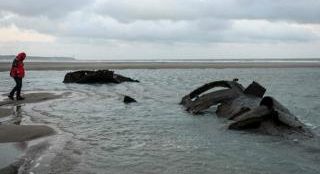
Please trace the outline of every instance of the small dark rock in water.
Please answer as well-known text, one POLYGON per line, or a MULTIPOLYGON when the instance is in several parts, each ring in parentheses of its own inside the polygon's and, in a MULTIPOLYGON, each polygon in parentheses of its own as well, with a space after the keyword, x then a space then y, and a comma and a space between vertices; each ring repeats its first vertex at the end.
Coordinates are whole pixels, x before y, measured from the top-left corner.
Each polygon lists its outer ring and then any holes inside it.
POLYGON ((128 77, 127 77, 114 73, 114 71, 106 70, 86 71, 82 70, 80 71, 70 72, 65 75, 63 83, 78 83, 85 84, 102 83, 100 84, 108 83, 112 83, 131 82, 140 82, 137 80, 132 79, 128 77))
POLYGON ((128 96, 124 96, 124 98, 123 102, 127 104, 129 103, 138 102, 136 100, 128 96))

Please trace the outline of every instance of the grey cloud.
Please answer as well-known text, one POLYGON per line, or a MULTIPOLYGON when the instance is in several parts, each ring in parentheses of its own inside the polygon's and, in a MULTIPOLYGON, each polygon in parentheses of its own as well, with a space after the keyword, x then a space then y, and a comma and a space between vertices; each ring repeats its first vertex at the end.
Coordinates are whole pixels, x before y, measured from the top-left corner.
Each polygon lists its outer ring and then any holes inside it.
POLYGON ((235 16, 246 17, 250 19, 261 19, 280 20, 293 21, 301 23, 320 23, 320 1, 316 0, 302 0, 304 1, 298 0, 261 0, 257 1, 251 0, 240 0, 239 6, 241 10, 236 10, 235 16))
POLYGON ((1 18, 0 16, 0 27, 7 27, 13 25, 17 26, 18 28, 23 29, 35 30, 42 33, 49 34, 58 34, 59 32, 59 21, 57 20, 52 20, 47 17, 43 16, 35 17, 28 17, 16 15, 8 15, 1 18))
POLYGON ((81 12, 75 12, 67 16, 61 20, 54 20, 44 17, 26 17, 14 16, 0 20, 0 26, 9 26, 13 24, 22 29, 30 29, 35 30, 41 33, 53 35, 57 37, 74 38, 82 38, 90 40, 118 40, 137 41, 160 42, 210 42, 260 42, 281 41, 285 42, 290 41, 297 41, 302 42, 315 40, 319 39, 319 36, 301 27, 292 26, 286 23, 282 23, 264 22, 252 20, 246 20, 243 22, 228 20, 207 19, 191 20, 181 20, 177 21, 169 20, 137 20, 129 22, 122 22, 113 18, 94 14, 89 14, 81 12))
POLYGON ((143 19, 144 20, 193 20, 201 18, 237 19, 259 19, 278 20, 293 21, 303 23, 320 23, 320 1, 316 0, 268 0, 222 0, 224 1, 216 0, 155 0, 151 1, 145 0, 119 0, 115 1, 109 0, 99 1, 96 7, 97 12, 101 14, 107 15, 122 21, 135 20, 143 19))
POLYGON ((23 16, 46 16, 50 18, 57 18, 66 16, 67 14, 71 12, 79 9, 91 3, 93 3, 93 1, 87 0, 0 0, 0 12, 3 11, 11 12, 23 16))
POLYGON ((162 0, 104 0, 90 1, 86 0, 50 1, 44 1, 30 0, 20 1, 14 0, 6 2, 0 0, 3 4, 0 8, 0 27, 14 25, 22 29, 31 29, 46 34, 53 35, 59 38, 81 38, 91 40, 112 40, 135 41, 162 42, 185 42, 194 43, 223 42, 288 42, 295 41, 302 42, 318 40, 320 36, 302 27, 290 26, 287 21, 296 21, 305 23, 310 22, 317 22, 320 18, 315 18, 319 12, 315 10, 320 3, 312 0, 307 0, 302 2, 295 0, 283 0, 279 1, 271 0, 259 0, 259 2, 251 0, 162 0), (29 8, 23 8, 28 3, 41 3, 29 8), (259 28, 263 20, 263 29, 259 28), (239 24, 242 19, 249 19, 239 24), (295 10, 301 12, 293 14, 295 10))
POLYGON ((85 15, 78 13, 68 17, 73 20, 68 20, 61 25, 66 29, 63 31, 63 35, 77 37, 98 38, 122 40, 141 41, 181 42, 185 41, 190 42, 196 41, 194 42, 217 40, 223 36, 218 34, 223 30, 227 30, 231 25, 230 21, 226 21, 209 19, 189 21, 183 21, 159 20, 155 21, 145 20, 139 20, 124 23, 109 17, 106 17, 94 15, 85 15), (214 35, 214 37, 208 37, 208 35, 214 35), (87 21, 84 23, 81 21, 87 21))
POLYGON ((209 19, 191 20, 181 20, 177 21, 165 20, 158 20, 154 21, 146 20, 136 20, 132 22, 128 22, 124 23, 109 17, 97 16, 95 15, 91 16, 80 14, 70 17, 74 21, 68 20, 63 25, 64 30, 63 35, 67 36, 93 38, 100 39, 110 39, 121 40, 140 41, 163 42, 245 42, 282 42, 293 41, 302 42, 318 40, 320 36, 297 24, 293 25, 291 24, 278 22, 278 23, 256 20, 242 20, 238 21, 209 19), (84 20, 87 23, 80 23, 84 20))

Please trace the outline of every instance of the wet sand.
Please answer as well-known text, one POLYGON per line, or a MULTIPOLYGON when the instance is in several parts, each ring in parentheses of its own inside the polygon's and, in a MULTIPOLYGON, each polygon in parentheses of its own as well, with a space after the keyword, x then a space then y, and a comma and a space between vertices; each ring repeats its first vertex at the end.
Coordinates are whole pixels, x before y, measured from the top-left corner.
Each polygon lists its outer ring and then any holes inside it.
MULTIPOLYGON (((21 142, 30 140, 50 135, 54 134, 54 130, 51 128, 47 126, 33 125, 16 125, 12 124, 8 125, 1 125, 0 123, 0 143, 15 142, 21 142)), ((11 115, 13 111, 3 107, 4 106, 18 105, 21 104, 34 103, 41 102, 54 99, 61 98, 64 94, 59 95, 57 94, 45 92, 40 92, 36 93, 28 93, 24 95, 25 99, 25 100, 18 101, 14 100, 6 99, 0 101, 0 116, 2 117, 9 116, 11 115)))
POLYGON ((5 94, 1 97, 6 98, 1 101, 0 102, 0 107, 6 105, 10 105, 14 104, 14 105, 30 103, 34 103, 41 102, 49 100, 61 98, 64 94, 60 95, 52 93, 46 92, 35 92, 31 93, 26 93, 22 96, 25 97, 25 100, 18 100, 20 101, 15 100, 11 100, 7 98, 5 94))
MULTIPOLYGON (((178 69, 201 68, 291 68, 304 67, 315 68, 320 67, 320 62, 265 62, 267 63, 259 62, 198 62, 30 62, 26 61, 25 66, 27 70, 69 70, 92 69, 168 69, 173 68, 178 69)), ((9 71, 11 64, 10 62, 0 62, 0 72, 9 71)))
POLYGON ((18 173, 19 167, 23 163, 23 159, 18 159, 23 152, 21 151, 18 155, 16 149, 15 144, 20 143, 25 143, 31 140, 48 136, 53 135, 56 133, 54 129, 48 126, 44 125, 20 125, 22 117, 21 113, 15 113, 14 109, 9 109, 10 107, 17 106, 13 108, 21 106, 21 104, 36 103, 60 98, 64 95, 67 95, 67 93, 58 94, 47 92, 27 92, 24 96, 26 100, 17 101, 8 99, 5 93, 0 96, 0 118, 3 120, 0 120, 0 143, 6 143, 1 147, 7 147, 2 149, 6 152, 0 151, 0 154, 5 155, 6 161, 0 166, 0 173, 4 173, 13 174, 18 173))
POLYGON ((27 141, 38 138, 54 134, 55 132, 53 129, 47 126, 35 125, 0 125, 0 143, 15 142, 22 142, 27 141))
POLYGON ((0 108, 0 118, 6 117, 11 115, 12 113, 12 109, 2 108, 0 108))

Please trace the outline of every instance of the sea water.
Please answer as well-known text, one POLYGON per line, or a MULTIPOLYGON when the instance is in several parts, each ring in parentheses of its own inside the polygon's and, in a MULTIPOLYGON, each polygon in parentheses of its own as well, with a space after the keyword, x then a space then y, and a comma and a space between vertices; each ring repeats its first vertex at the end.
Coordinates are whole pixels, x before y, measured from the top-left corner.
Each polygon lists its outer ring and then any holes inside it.
MULTIPOLYGON (((71 94, 56 100, 22 106, 23 116, 27 120, 27 124, 46 124, 56 129, 58 133, 48 140, 49 146, 41 151, 33 150, 32 158, 22 171, 37 173, 131 173, 166 173, 170 174, 181 173, 219 173, 223 174, 240 173, 246 174, 251 173, 286 173, 295 174, 320 173, 320 144, 317 137, 313 139, 294 139, 264 135, 243 131, 227 130, 228 120, 216 117, 214 106, 202 115, 194 116, 186 112, 179 103, 182 97, 203 84, 217 80, 231 80, 238 77, 240 83, 245 86, 249 85, 252 81, 256 81, 267 88, 266 94, 274 97, 284 105, 310 128, 316 135, 320 135, 319 127, 320 123, 320 69, 291 68, 287 69, 270 69, 180 69, 116 70, 117 73, 139 80, 141 83, 101 84, 90 85, 80 84, 62 84, 63 78, 67 71, 28 71, 23 83, 23 91, 32 91, 72 92, 71 94), (139 102, 127 105, 123 103, 123 95, 128 95, 134 98, 139 102)), ((13 80, 9 78, 7 72, 0 72, 1 81, 0 92, 7 92, 14 85, 13 80)))

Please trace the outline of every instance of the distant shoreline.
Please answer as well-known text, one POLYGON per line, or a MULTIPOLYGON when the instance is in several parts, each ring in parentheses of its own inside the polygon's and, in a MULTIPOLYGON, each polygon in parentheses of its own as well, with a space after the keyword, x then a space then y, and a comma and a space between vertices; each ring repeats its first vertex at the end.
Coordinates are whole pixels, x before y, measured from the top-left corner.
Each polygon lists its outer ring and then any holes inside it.
MULTIPOLYGON (((34 56, 28 56, 28 60, 35 61, 76 61, 76 59, 72 57, 50 57, 34 56)), ((0 55, 0 61, 3 62, 7 62, 7 61, 11 62, 15 57, 15 55, 0 55)))
MULTIPOLYGON (((84 62, 31 62, 25 61, 25 68, 28 70, 69 70, 92 69, 188 69, 211 68, 215 68, 219 69, 226 68, 320 68, 320 61, 310 62, 110 62, 106 62, 102 61, 100 62, 92 62, 88 61, 84 62)), ((0 72, 9 71, 11 64, 10 62, 0 62, 0 72)))

